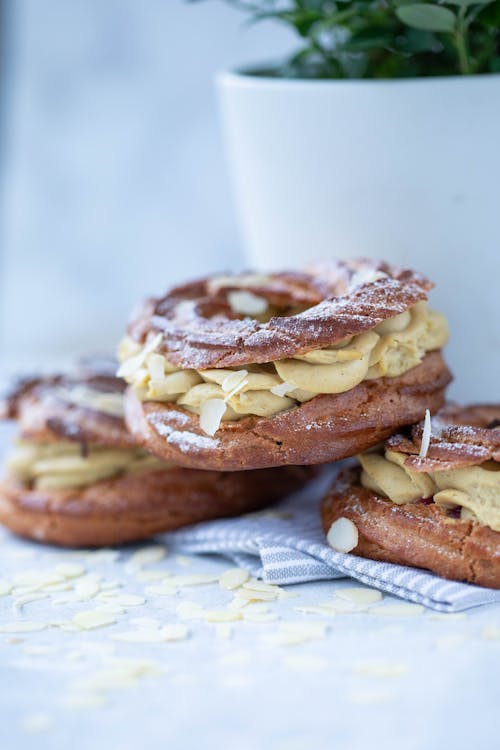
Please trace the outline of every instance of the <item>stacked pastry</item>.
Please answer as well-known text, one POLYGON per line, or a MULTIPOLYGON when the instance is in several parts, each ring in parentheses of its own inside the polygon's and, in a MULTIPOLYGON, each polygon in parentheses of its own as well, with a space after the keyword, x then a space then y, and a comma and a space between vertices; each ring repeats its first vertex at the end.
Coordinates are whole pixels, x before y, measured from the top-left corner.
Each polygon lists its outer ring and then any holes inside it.
POLYGON ((100 546, 134 541, 200 521, 258 510, 300 487, 311 473, 306 467, 291 467, 245 472, 198 471, 180 467, 157 458, 138 446, 126 428, 123 418, 123 395, 125 383, 112 375, 86 371, 74 375, 19 381, 4 398, 0 410, 5 418, 18 419, 19 437, 7 459, 6 476, 0 485, 0 521, 17 534, 40 541, 69 546, 100 546))
POLYGON ((314 473, 314 466, 360 454, 361 469, 338 479, 323 503, 323 519, 330 543, 341 551, 431 568, 444 575, 498 587, 498 493, 494 468, 498 459, 497 432, 488 410, 443 411, 430 425, 410 427, 443 407, 450 374, 440 351, 447 340, 447 321, 427 304, 432 283, 419 273, 380 262, 354 260, 328 262, 292 272, 221 275, 177 286, 161 298, 147 300, 132 321, 120 346, 118 378, 92 374, 24 382, 8 398, 4 411, 19 422, 21 439, 8 463, 8 476, 0 490, 2 521, 18 533, 57 543, 95 545, 136 539, 181 525, 261 507, 303 485, 314 473), (416 539, 438 549, 434 558, 416 539), (462 565, 449 563, 451 547, 462 565))

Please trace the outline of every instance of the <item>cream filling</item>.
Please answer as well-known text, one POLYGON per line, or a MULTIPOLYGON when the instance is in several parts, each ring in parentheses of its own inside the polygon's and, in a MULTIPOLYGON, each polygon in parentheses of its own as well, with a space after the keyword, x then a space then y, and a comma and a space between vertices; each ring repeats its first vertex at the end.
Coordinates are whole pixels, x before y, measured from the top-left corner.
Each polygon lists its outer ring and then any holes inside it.
POLYGON ((124 414, 124 404, 123 393, 111 392, 103 392, 83 384, 69 386, 63 385, 57 387, 55 393, 58 397, 71 404, 78 406, 95 410, 108 415, 123 418, 124 414))
POLYGON ((388 498, 396 504, 405 504, 423 498, 433 497, 433 501, 445 509, 461 508, 461 518, 475 520, 496 531, 500 531, 500 462, 488 461, 479 465, 426 473, 412 472, 404 463, 406 455, 388 450, 383 455, 372 453, 362 454, 359 458, 362 467, 361 480, 362 485, 388 498))
POLYGON ((89 445, 85 455, 79 443, 67 442, 41 443, 29 441, 18 441, 7 458, 6 467, 10 475, 24 483, 31 483, 34 489, 49 490, 84 487, 99 481, 122 475, 126 475, 151 470, 168 468, 169 465, 139 448, 117 448, 89 445))
POLYGON ((140 401, 152 400, 177 403, 192 412, 202 415, 206 403, 213 400, 224 402, 225 406, 221 419, 230 422, 249 415, 268 417, 307 401, 319 394, 336 394, 350 390, 364 380, 382 377, 397 377, 419 364, 428 351, 439 349, 446 343, 448 335, 447 323, 442 315, 428 308, 427 302, 420 302, 405 312, 381 323, 373 329, 345 340, 336 345, 311 351, 291 358, 241 367, 199 370, 178 368, 168 362, 167 358, 155 351, 161 342, 161 334, 151 335, 143 346, 127 337, 121 343, 118 354, 121 365, 117 373, 132 386, 140 401))

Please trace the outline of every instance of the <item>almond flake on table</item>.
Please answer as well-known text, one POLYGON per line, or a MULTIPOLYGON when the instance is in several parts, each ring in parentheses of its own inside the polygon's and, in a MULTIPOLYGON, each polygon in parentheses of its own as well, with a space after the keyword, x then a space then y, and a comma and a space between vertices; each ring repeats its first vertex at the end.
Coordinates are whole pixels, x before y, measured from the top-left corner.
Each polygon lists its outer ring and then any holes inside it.
POLYGON ((199 573, 194 573, 189 575, 173 576, 168 579, 168 583, 173 587, 179 587, 203 585, 216 583, 219 579, 218 575, 199 573))
POLYGON ((105 612, 94 609, 95 610, 88 610, 77 613, 73 618, 73 623, 80 628, 85 630, 108 626, 115 623, 116 619, 112 613, 105 612))
POLYGON ((12 589, 12 585, 10 582, 1 580, 3 581, 0 581, 0 596, 4 596, 8 595, 11 591, 12 589))
POLYGON ((47 624, 42 622, 26 621, 20 621, 16 622, 4 623, 0 625, 0 632, 5 633, 23 633, 34 632, 43 630, 47 628, 47 624))
POLYGON ((350 587, 346 588, 342 588, 335 591, 335 595, 340 598, 356 604, 362 604, 366 605, 375 603, 381 601, 383 597, 381 592, 375 589, 360 587, 350 587))
POLYGON ((394 678, 402 676, 408 673, 409 669, 407 664, 398 662, 394 662, 378 659, 373 659, 371 660, 360 661, 353 665, 353 671, 358 674, 369 677, 380 678, 394 678))
POLYGON ((20 610, 27 604, 31 602, 40 600, 48 598, 50 594, 38 593, 29 594, 15 599, 13 605, 14 609, 20 610))
POLYGON ((234 611, 226 610, 209 610, 204 612, 203 619, 207 622, 219 623, 224 622, 236 621, 242 619, 242 616, 240 612, 233 610, 234 611))
POLYGON ((83 565, 76 563, 67 562, 58 564, 55 568, 55 572, 65 578, 69 578, 70 579, 80 577, 86 573, 86 569, 83 565))
POLYGON ((487 640, 500 640, 500 626, 494 625, 486 625, 481 632, 481 637, 487 640))
POLYGON ((167 552, 166 547, 162 545, 151 545, 142 548, 133 553, 126 566, 129 569, 136 570, 145 566, 157 563, 165 557, 167 552))
POLYGON ((237 589, 248 581, 250 577, 248 571, 241 568, 233 568, 226 571, 219 577, 219 584, 223 589, 230 590, 237 589))

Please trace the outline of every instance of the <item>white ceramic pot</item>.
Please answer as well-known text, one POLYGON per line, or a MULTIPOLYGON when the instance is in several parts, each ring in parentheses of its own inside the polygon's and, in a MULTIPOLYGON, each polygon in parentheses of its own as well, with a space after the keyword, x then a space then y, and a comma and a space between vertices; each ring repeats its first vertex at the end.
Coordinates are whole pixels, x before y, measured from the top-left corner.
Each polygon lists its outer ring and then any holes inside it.
POLYGON ((433 304, 448 314, 452 336, 447 353, 457 378, 452 393, 459 398, 471 400, 500 399, 500 75, 380 81, 310 81, 276 79, 236 73, 222 73, 218 82, 227 150, 245 248, 250 265, 262 268, 286 267, 329 255, 380 257, 424 271, 437 283, 433 304))

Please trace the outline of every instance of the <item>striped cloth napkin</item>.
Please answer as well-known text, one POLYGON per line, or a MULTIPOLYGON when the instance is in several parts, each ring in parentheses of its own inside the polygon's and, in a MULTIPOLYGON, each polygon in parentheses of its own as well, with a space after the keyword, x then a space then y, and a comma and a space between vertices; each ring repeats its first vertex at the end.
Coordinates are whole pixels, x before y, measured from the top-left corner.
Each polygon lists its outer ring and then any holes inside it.
POLYGON ((286 584, 351 577, 363 583, 407 600, 444 612, 454 612, 486 604, 500 602, 500 592, 462 583, 448 581, 424 570, 369 560, 350 554, 337 553, 326 543, 320 520, 319 509, 321 497, 332 478, 332 471, 327 471, 322 477, 270 510, 247 515, 237 518, 203 523, 165 535, 167 542, 180 552, 191 553, 211 553, 225 556, 236 564, 249 570, 253 575, 271 583, 286 584))

